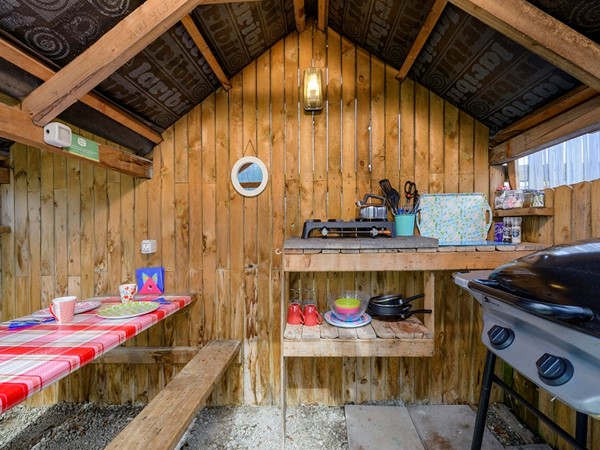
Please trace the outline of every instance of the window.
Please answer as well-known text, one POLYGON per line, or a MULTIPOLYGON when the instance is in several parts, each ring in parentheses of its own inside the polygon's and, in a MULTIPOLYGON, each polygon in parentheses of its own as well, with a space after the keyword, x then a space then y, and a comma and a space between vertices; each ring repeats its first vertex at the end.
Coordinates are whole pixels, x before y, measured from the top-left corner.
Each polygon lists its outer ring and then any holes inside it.
POLYGON ((540 189, 572 184, 583 181, 589 181, 600 178, 600 131, 578 137, 519 159, 516 161, 519 189, 540 189))

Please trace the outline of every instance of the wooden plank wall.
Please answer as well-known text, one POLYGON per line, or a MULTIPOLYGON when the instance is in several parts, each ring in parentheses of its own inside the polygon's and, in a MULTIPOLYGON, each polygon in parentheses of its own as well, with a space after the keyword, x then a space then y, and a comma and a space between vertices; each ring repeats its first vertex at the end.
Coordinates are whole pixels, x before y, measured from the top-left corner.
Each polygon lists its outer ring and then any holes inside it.
MULTIPOLYGON (((198 291, 200 300, 187 311, 139 336, 133 345, 197 345, 210 339, 235 338, 243 340, 242 361, 233 365, 212 396, 212 403, 271 405, 279 402, 281 256, 278 251, 287 237, 299 235, 306 218, 355 218, 355 201, 368 192, 380 193, 379 180, 386 177, 400 190, 406 180, 415 180, 421 193, 488 191, 497 184, 488 169, 487 128, 411 80, 398 84, 396 71, 328 29, 327 35, 310 26, 303 34, 291 33, 233 78, 230 92, 220 89, 164 133, 164 141, 154 150, 154 179, 144 182, 81 162, 17 145, 12 150, 13 180, 2 188, 3 224, 13 226, 14 233, 2 235, 2 320, 45 306, 52 297, 68 293, 84 297, 116 291, 119 282, 133 279, 135 267, 164 265, 167 291, 198 291), (255 198, 243 198, 233 190, 228 174, 236 159, 255 153, 268 167, 270 178, 266 191, 255 198), (303 112, 298 79, 311 64, 325 69, 327 108, 314 115, 303 112), (140 240, 147 238, 158 240, 158 253, 149 256, 139 253, 140 240)), ((408 403, 460 403, 477 401, 482 366, 481 323, 477 303, 452 283, 450 273, 436 273, 436 355, 432 358, 382 358, 294 359, 289 362, 289 403, 328 404, 399 399, 408 403)), ((150 400, 180 368, 171 366, 90 365, 46 392, 35 402, 64 400, 115 403, 150 400)), ((291 284, 303 287, 303 297, 314 295, 322 311, 326 308, 326 292, 358 287, 374 294, 399 292, 409 295, 422 292, 422 273, 334 273, 291 277, 291 284)))
MULTIPOLYGON (((596 238, 600 237, 600 179, 592 182, 584 182, 545 190, 546 206, 554 206, 554 217, 525 217, 523 224, 523 237, 526 241, 559 244, 592 237, 596 238)), ((513 383, 519 393, 538 406, 541 411, 571 433, 575 434, 575 412, 571 409, 541 390, 537 390, 530 382, 520 375, 509 370, 505 372, 505 380, 513 383)), ((533 430, 537 430, 540 435, 554 448, 566 450, 571 448, 560 439, 543 424, 517 404, 516 407, 520 415, 533 430)), ((600 420, 589 419, 588 448, 600 448, 600 420)))

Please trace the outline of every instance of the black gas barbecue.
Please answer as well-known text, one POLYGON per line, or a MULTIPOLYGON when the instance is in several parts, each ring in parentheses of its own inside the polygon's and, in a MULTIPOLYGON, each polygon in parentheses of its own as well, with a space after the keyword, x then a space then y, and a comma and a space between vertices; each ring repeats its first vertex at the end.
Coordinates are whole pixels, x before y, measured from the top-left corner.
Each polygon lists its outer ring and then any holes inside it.
POLYGON ((595 239, 555 246, 519 259, 491 271, 480 271, 454 274, 454 281, 467 290, 482 304, 484 327, 481 340, 488 347, 472 449, 480 449, 492 382, 495 382, 521 402, 575 448, 584 449, 587 435, 587 414, 600 415, 600 303, 600 240, 595 239), (495 358, 499 357, 534 383, 577 411, 575 438, 568 434, 522 398, 493 373, 495 358))

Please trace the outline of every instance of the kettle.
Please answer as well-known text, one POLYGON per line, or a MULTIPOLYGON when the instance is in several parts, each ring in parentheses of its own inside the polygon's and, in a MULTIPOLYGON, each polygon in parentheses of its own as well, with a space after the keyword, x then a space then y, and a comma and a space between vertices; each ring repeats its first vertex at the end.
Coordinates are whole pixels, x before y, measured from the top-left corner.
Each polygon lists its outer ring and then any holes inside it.
POLYGON ((356 204, 358 208, 358 218, 368 220, 387 220, 387 212, 386 199, 383 197, 371 194, 366 194, 362 200, 358 200, 356 204), (374 199, 380 201, 381 204, 370 203, 369 200, 374 199))

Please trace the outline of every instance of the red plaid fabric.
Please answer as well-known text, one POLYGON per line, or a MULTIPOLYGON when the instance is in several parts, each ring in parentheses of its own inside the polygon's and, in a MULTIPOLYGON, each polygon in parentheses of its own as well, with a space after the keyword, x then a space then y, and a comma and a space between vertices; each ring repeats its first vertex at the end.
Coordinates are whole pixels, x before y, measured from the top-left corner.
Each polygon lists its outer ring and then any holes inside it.
MULTIPOLYGON (((161 303, 158 309, 150 313, 131 318, 108 319, 97 316, 94 311, 75 315, 72 323, 62 325, 52 322, 20 329, 9 330, 7 326, 0 326, 0 413, 4 412, 46 387, 64 377, 191 303, 191 297, 180 295, 160 295, 170 303, 161 303)), ((119 297, 100 297, 87 300, 105 303, 120 303, 119 297)), ((150 301, 160 296, 154 295, 136 296, 136 300, 150 301)))

